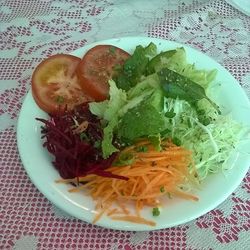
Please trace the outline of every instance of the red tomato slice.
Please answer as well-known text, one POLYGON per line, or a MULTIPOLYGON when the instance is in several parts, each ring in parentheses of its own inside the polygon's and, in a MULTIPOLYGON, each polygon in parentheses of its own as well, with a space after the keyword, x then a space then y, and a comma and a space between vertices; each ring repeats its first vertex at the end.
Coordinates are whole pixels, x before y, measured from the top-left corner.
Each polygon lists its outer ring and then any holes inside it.
POLYGON ((34 99, 39 107, 46 112, 50 113, 54 113, 59 110, 59 106, 62 110, 67 106, 67 110, 71 110, 75 106, 84 102, 92 100, 82 89, 77 76, 75 72, 77 67, 81 61, 81 59, 71 55, 59 54, 50 57, 42 62, 38 65, 33 73, 32 78, 32 92, 34 99))
POLYGON ((119 65, 123 65, 125 60, 130 56, 127 52, 121 49, 111 45, 99 45, 90 49, 84 56, 76 71, 80 81, 83 90, 97 101, 105 100, 108 96, 109 87, 108 82, 112 77, 115 73, 115 68, 119 66, 119 65))

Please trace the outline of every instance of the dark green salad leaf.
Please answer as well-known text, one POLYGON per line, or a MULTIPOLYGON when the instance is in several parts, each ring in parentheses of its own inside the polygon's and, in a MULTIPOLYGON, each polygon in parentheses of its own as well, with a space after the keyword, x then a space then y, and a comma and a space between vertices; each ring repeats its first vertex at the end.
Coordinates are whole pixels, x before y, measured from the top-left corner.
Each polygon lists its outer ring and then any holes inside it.
POLYGON ((198 101, 205 98, 205 99, 209 101, 212 106, 219 112, 219 107, 211 100, 206 96, 205 89, 201 86, 190 79, 167 68, 163 68, 157 73, 159 77, 160 82, 162 86, 166 96, 172 98, 176 99, 177 98, 188 101, 190 104, 194 104, 198 101))
POLYGON ((122 117, 121 121, 118 126, 118 135, 120 138, 124 138, 131 141, 131 142, 138 138, 148 136, 157 135, 165 128, 164 117, 155 107, 148 103, 143 102, 131 110, 130 110, 122 117))
POLYGON ((176 50, 169 50, 160 53, 150 60, 147 66, 146 70, 146 74, 149 75, 154 73, 158 71, 158 69, 162 68, 163 60, 168 61, 166 60, 170 58, 178 51, 176 50))
POLYGON ((117 85, 117 87, 123 89, 127 91, 128 90, 139 82, 140 82, 141 78, 144 74, 147 65, 150 59, 156 55, 157 53, 157 48, 155 44, 151 42, 148 46, 144 47, 140 45, 136 47, 135 51, 134 52, 131 57, 127 59, 123 67, 114 79, 117 85))

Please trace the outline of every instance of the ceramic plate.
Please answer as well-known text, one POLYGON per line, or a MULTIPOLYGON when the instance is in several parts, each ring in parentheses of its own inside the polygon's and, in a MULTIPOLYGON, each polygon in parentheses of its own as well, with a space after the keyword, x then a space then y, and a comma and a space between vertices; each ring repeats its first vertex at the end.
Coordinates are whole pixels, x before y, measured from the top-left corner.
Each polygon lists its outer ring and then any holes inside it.
MULTIPOLYGON (((83 193, 68 193, 68 184, 58 184, 54 181, 60 178, 57 172, 51 164, 52 158, 46 150, 42 146, 42 142, 40 138, 40 130, 41 124, 34 119, 37 117, 46 118, 47 114, 40 110, 33 100, 31 92, 29 92, 25 99, 19 116, 17 132, 18 146, 22 162, 29 176, 38 189, 52 202, 58 207, 73 216, 87 222, 91 223, 96 213, 94 209, 95 205, 92 199, 83 193)), ((225 173, 221 173, 210 175, 202 185, 200 190, 196 192, 200 200, 197 202, 187 201, 175 198, 168 200, 159 217, 153 217, 151 209, 144 209, 142 214, 146 219, 155 220, 156 226, 154 227, 124 222, 113 221, 104 215, 96 224, 100 226, 114 229, 139 231, 152 230, 171 227, 185 223, 194 219, 212 210, 227 198, 241 182, 248 170, 250 163, 250 154, 246 154, 246 148, 250 150, 250 142, 244 142, 244 146, 231 153, 231 160, 228 164, 234 164, 233 168, 225 173)), ((216 83, 212 88, 214 89, 213 96, 216 102, 220 104, 224 113, 231 112, 234 119, 246 125, 250 126, 250 104, 248 99, 239 84, 229 72, 211 58, 192 48, 175 42, 145 37, 130 37, 126 38, 113 39, 91 44, 73 52, 72 54, 81 57, 90 48, 98 44, 109 44, 114 45, 132 53, 136 45, 140 44, 145 46, 152 41, 157 45, 159 51, 171 49, 178 47, 184 47, 187 53, 188 61, 196 64, 197 68, 213 69, 217 69, 218 73, 216 83)))

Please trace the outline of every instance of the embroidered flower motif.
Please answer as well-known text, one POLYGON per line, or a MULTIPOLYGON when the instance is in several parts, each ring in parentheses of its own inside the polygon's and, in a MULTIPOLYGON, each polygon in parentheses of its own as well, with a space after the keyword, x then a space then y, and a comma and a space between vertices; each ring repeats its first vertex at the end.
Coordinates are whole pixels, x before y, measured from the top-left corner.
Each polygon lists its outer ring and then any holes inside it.
POLYGON ((216 15, 215 17, 211 18, 211 10, 210 12, 206 10, 207 14, 203 13, 202 18, 200 13, 195 13, 192 15, 184 15, 181 19, 180 25, 174 30, 169 32, 170 38, 177 41, 188 44, 198 48, 202 51, 217 59, 221 60, 228 57, 238 57, 245 56, 248 52, 248 48, 247 44, 250 38, 249 32, 248 34, 246 30, 240 28, 244 26, 243 20, 237 19, 223 19, 216 15))

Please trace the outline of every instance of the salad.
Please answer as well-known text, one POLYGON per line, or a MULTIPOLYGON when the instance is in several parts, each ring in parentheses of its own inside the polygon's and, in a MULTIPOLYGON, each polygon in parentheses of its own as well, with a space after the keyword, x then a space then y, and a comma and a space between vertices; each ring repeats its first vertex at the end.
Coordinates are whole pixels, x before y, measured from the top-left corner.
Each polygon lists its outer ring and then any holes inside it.
POLYGON ((81 58, 65 54, 52 56, 37 66, 32 76, 32 94, 38 106, 50 115, 48 120, 37 118, 42 124, 43 144, 54 157, 53 164, 62 178, 58 182, 72 184, 71 192, 79 192, 83 190, 93 197, 96 202, 96 208, 99 212, 95 218, 94 223, 105 213, 115 220, 122 220, 155 226, 154 220, 147 220, 141 216, 141 209, 146 206, 152 207, 152 216, 160 216, 163 200, 175 197, 199 201, 192 191, 209 175, 228 168, 227 160, 230 152, 234 149, 241 137, 243 128, 229 116, 221 114, 220 108, 213 100, 208 89, 216 77, 216 70, 199 70, 195 65, 187 63, 185 48, 158 52, 155 44, 151 43, 145 47, 138 45, 132 55, 112 45, 99 45, 91 49, 81 58), (131 204, 134 210, 130 210, 128 204, 131 204))

